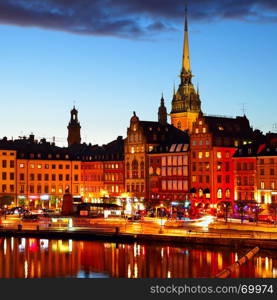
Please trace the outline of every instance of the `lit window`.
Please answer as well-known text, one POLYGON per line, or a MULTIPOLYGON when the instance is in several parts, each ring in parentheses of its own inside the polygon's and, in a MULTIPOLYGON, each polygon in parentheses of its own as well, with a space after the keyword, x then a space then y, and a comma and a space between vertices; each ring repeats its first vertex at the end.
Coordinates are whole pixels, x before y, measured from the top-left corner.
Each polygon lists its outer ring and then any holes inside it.
POLYGON ((196 182, 196 176, 192 176, 192 182, 196 182))
POLYGON ((222 198, 222 189, 218 189, 217 194, 217 198, 220 199, 222 198))
POLYGON ((224 130, 223 126, 219 126, 218 128, 220 131, 224 131, 224 130))
POLYGON ((198 157, 200 160, 203 156, 203 153, 201 152, 198 153, 198 157))
POLYGON ((199 122, 199 125, 203 125, 201 124, 203 123, 201 119, 199 122))
POLYGON ((41 169, 42 167, 42 165, 40 164, 38 164, 38 169, 41 169))
POLYGON ((199 132, 199 129, 197 128, 196 127, 195 131, 198 135, 199 132))
POLYGON ((206 145, 209 145, 209 140, 206 140, 206 145))
POLYGON ((217 158, 222 158, 222 156, 221 152, 217 152, 217 158))
POLYGON ((209 158, 210 154, 208 151, 206 152, 205 153, 205 157, 208 158, 209 158))
POLYGON ((226 189, 225 193, 225 197, 228 198, 230 198, 231 194, 230 189, 226 189))
POLYGON ((263 188, 264 190, 265 186, 264 182, 261 182, 260 184, 262 190, 263 188))
POLYGON ((207 128, 203 127, 202 132, 205 133, 206 133, 206 129, 207 128))
POLYGON ((199 197, 202 197, 203 195, 203 190, 201 189, 199 189, 199 197))
POLYGON ((21 168, 24 168, 24 163, 22 163, 18 166, 21 168))
POLYGON ((36 166, 34 164, 30 164, 30 168, 34 169, 33 168, 36 166))
POLYGON ((130 151, 133 155, 135 152, 135 148, 133 147, 131 147, 131 151, 130 151))

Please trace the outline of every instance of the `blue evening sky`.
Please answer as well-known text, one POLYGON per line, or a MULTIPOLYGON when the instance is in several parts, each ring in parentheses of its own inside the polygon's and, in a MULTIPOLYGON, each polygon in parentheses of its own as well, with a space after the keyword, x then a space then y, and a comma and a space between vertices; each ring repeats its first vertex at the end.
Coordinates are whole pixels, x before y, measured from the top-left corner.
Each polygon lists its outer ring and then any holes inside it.
MULTIPOLYGON (((1 117, 0 136, 15 137, 33 132, 36 136, 50 138, 55 136, 60 145, 66 145, 67 127, 73 102, 76 101, 81 127, 82 141, 101 144, 106 143, 121 135, 125 136, 134 109, 141 120, 156 120, 161 95, 163 91, 168 112, 170 112, 173 84, 179 85, 183 39, 183 24, 178 24, 179 30, 158 34, 150 40, 81 35, 37 28, 0 25, 1 48, 0 46, 1 117)), ((249 23, 241 21, 221 21, 209 23, 189 22, 190 55, 195 87, 199 81, 203 113, 232 116, 242 115, 242 103, 245 103, 246 114, 254 128, 258 128, 265 132, 273 130, 273 124, 277 122, 276 114, 277 110, 276 100, 277 90, 277 25, 270 23, 249 23)))

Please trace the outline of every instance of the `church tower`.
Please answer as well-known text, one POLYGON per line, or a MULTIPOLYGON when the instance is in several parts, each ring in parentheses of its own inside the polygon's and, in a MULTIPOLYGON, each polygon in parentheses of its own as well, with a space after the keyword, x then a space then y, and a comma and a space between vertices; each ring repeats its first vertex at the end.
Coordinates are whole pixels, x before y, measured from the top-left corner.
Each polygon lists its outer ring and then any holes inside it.
POLYGON ((177 92, 173 91, 172 108, 170 115, 171 117, 171 124, 177 128, 182 130, 186 130, 190 133, 192 129, 193 124, 201 111, 201 103, 198 91, 196 92, 193 84, 192 83, 192 77, 193 77, 190 66, 189 45, 188 32, 187 9, 186 7, 185 16, 184 41, 183 51, 182 66, 180 77, 181 81, 178 88, 177 92))
POLYGON ((167 110, 164 104, 164 99, 162 94, 162 96, 160 106, 158 112, 158 122, 162 125, 166 125, 167 123, 167 110))
POLYGON ((71 146, 75 144, 80 144, 81 142, 81 134, 80 132, 81 128, 80 124, 78 120, 78 112, 74 106, 72 110, 71 111, 71 118, 67 128, 68 128, 68 136, 67 140, 68 142, 68 146, 71 146))

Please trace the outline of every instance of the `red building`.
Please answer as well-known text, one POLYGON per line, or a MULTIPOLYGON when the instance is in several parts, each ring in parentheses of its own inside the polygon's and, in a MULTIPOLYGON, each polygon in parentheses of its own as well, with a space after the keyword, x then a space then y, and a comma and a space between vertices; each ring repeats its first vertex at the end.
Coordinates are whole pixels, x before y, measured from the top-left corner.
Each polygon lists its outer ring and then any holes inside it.
POLYGON ((234 201, 234 183, 232 157, 235 152, 237 147, 241 145, 251 143, 253 135, 253 132, 246 117, 226 118, 228 117, 206 116, 201 115, 197 120, 194 125, 192 133, 190 137, 190 187, 191 199, 195 206, 207 208, 215 208, 217 203, 224 200, 234 201))
POLYGON ((185 144, 174 144, 157 146, 149 155, 149 181, 150 179, 149 199, 157 205, 168 207, 175 206, 182 203, 184 206, 189 197, 189 177, 188 170, 189 172, 188 151, 189 145, 184 143, 185 144))

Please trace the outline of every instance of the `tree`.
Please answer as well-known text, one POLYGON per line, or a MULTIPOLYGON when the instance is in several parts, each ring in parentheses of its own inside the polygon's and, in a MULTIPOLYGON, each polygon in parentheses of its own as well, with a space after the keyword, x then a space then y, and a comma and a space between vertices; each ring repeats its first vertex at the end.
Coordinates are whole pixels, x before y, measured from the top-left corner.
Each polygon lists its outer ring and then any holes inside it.
POLYGON ((219 204, 221 205, 224 211, 224 216, 226 224, 228 221, 228 211, 229 213, 231 206, 232 208, 232 203, 229 201, 221 201, 219 204))
POLYGON ((248 204, 248 201, 246 200, 238 200, 234 202, 237 204, 235 205, 237 205, 241 220, 241 222, 242 224, 244 219, 245 213, 245 208, 248 204))

